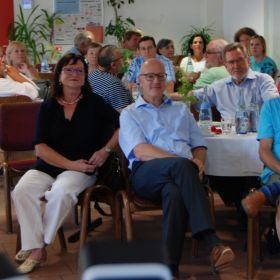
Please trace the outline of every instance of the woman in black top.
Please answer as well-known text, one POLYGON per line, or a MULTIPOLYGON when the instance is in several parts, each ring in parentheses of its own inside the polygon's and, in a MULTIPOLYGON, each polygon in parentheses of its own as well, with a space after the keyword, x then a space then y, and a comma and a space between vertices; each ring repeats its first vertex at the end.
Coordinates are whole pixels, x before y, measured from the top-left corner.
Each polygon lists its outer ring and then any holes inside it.
POLYGON ((99 96, 92 93, 87 80, 88 70, 83 58, 74 54, 66 54, 57 64, 54 75, 53 88, 53 96, 42 104, 38 118, 35 142, 35 149, 38 159, 33 169, 28 171, 17 184, 12 194, 21 230, 22 249, 16 256, 16 260, 25 262, 18 269, 23 273, 27 273, 33 270, 37 265, 46 260, 47 256, 45 246, 53 241, 57 230, 61 225, 77 201, 77 195, 96 181, 96 169, 106 161, 112 149, 116 148, 118 139, 119 114, 113 109, 99 96), (41 197, 46 197, 47 203, 42 217, 40 210, 41 197))

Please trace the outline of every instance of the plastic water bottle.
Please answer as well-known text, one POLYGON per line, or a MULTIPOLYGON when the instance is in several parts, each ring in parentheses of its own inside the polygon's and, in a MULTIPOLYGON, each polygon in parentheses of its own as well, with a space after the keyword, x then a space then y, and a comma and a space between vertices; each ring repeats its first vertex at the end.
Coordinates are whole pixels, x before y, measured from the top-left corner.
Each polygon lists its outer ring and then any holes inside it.
POLYGON ((204 93, 202 102, 200 106, 199 117, 199 126, 202 132, 202 134, 206 136, 209 135, 211 129, 212 121, 212 112, 210 104, 207 93, 207 87, 204 88, 204 93))
POLYGON ((235 121, 236 133, 239 134, 247 134, 247 133, 249 129, 249 114, 245 104, 244 94, 241 90, 240 92, 239 101, 238 107, 239 107, 236 113, 235 117, 235 121))
POLYGON ((41 65, 41 72, 45 73, 48 72, 49 72, 49 68, 48 61, 46 54, 44 54, 42 58, 41 65))
POLYGON ((188 56, 188 58, 186 68, 186 72, 188 73, 192 73, 194 69, 193 66, 192 59, 191 58, 191 54, 189 51, 188 56))
POLYGON ((251 132, 257 132, 259 119, 259 107, 257 102, 256 93, 254 90, 253 92, 250 104, 248 108, 249 118, 249 127, 248 131, 251 132))

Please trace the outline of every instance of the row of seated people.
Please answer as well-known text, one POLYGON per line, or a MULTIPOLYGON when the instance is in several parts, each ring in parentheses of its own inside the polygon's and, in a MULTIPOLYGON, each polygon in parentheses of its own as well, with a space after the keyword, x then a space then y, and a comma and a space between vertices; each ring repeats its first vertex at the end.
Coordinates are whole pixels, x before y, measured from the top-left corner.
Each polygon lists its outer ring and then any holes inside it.
MULTIPOLYGON (((81 143, 69 141, 67 149, 65 149, 64 133, 66 129, 57 129, 58 126, 64 127, 59 111, 63 110, 65 118, 71 120, 77 107, 84 106, 83 111, 92 110, 93 103, 99 104, 101 108, 96 108, 97 116, 102 120, 108 121, 110 125, 118 126, 116 112, 95 96, 87 96, 92 91, 88 87, 87 68, 83 60, 79 57, 71 55, 65 55, 58 64, 54 74, 54 83, 57 90, 54 97, 44 103, 39 117, 40 129, 36 138, 36 151, 39 158, 35 170, 40 171, 33 174, 34 170, 26 174, 19 183, 13 194, 21 227, 23 252, 19 253, 18 258, 26 253, 27 260, 23 264, 20 269, 24 272, 30 271, 46 258, 45 244, 49 244, 52 240, 57 229, 65 217, 51 205, 65 203, 65 214, 76 203, 73 194, 82 191, 73 187, 68 196, 61 198, 60 193, 66 194, 64 172, 76 171, 88 176, 79 178, 79 188, 84 188, 95 180, 94 175, 90 176, 84 173, 93 173, 96 167, 102 165, 108 156, 110 150, 116 146, 117 133, 103 132, 107 135, 100 135, 100 142, 89 151, 73 155, 77 148, 77 144, 82 150, 81 143), (30 232, 29 222, 21 214, 30 210, 31 217, 38 219, 38 224, 43 223, 42 219, 36 216, 31 209, 23 209, 27 199, 35 203, 34 198, 25 195, 33 192, 34 185, 30 183, 31 178, 35 182, 40 181, 42 188, 37 190, 43 194, 49 185, 53 185, 52 189, 46 196, 49 206, 45 211, 44 222, 47 229, 44 239, 35 237, 30 232), (57 211, 57 222, 49 221, 48 217, 53 216, 53 212, 57 211), (48 136, 49 128, 54 129, 52 136, 48 136), (95 98, 94 102, 87 99, 95 98), (80 160, 84 158, 89 158, 89 160, 80 160), (86 88, 87 94, 83 93, 86 88)), ((158 124, 151 122, 151 129, 147 129, 149 122, 136 123, 141 119, 139 113, 146 113, 149 117, 155 112, 146 110, 145 103, 150 103, 155 107, 161 108, 173 103, 163 97, 166 80, 166 74, 162 64, 152 57, 145 59, 139 69, 139 74, 138 78, 142 88, 144 99, 140 96, 136 103, 124 110, 121 116, 121 120, 124 124, 121 130, 120 143, 125 153, 130 159, 130 163, 135 181, 134 186, 139 193, 152 199, 158 198, 166 191, 168 200, 164 201, 164 214, 167 220, 164 226, 164 234, 171 259, 170 266, 175 277, 178 273, 179 260, 182 250, 182 238, 185 227, 186 212, 190 216, 193 235, 197 238, 205 239, 212 253, 212 267, 217 268, 222 264, 230 262, 233 258, 233 252, 226 246, 222 246, 220 241, 214 233, 213 226, 209 222, 208 209, 199 209, 205 202, 192 203, 196 200, 203 200, 203 195, 196 193, 193 201, 189 201, 186 197, 187 190, 174 194, 168 185, 176 182, 168 182, 166 189, 154 182, 152 193, 146 193, 146 183, 139 179, 141 172, 147 173, 146 161, 152 164, 151 160, 159 157, 168 158, 167 169, 177 167, 181 164, 188 169, 184 173, 194 172, 193 165, 198 167, 197 180, 204 170, 205 144, 192 118, 188 113, 184 112, 182 118, 178 116, 181 103, 174 103, 178 108, 173 112, 173 107, 167 117, 166 124, 170 124, 171 120, 180 124, 184 120, 189 125, 186 129, 186 136, 189 140, 190 129, 197 137, 182 150, 171 149, 153 142, 155 132, 152 128, 158 124), (181 227, 175 235, 169 236, 170 223, 175 223, 177 227, 181 227), (167 206, 178 212, 179 222, 171 219, 174 215, 167 212, 167 206), (173 199, 182 201, 182 207, 178 210, 171 208, 173 199), (175 155, 190 158, 191 163, 186 164, 185 160, 179 163, 175 155), (193 204, 197 208, 193 217, 190 209, 193 204), (152 139, 143 145, 143 139, 152 139), (195 220, 203 221, 198 225, 195 220), (196 215, 201 215, 201 219, 197 219, 196 215), (135 134, 135 139, 130 138, 135 134)), ((246 51, 241 45, 231 44, 225 47, 224 56, 226 68, 233 77, 230 81, 233 86, 251 84, 255 80, 255 88, 260 89, 258 94, 260 103, 277 95, 277 91, 272 79, 265 75, 251 73, 246 56, 246 51)), ((81 139, 84 147, 88 148, 96 139, 90 144, 90 140, 93 136, 85 133, 89 126, 89 121, 85 121, 86 126, 79 124, 79 128, 74 126, 73 133, 69 140, 80 134, 86 135, 85 139, 81 139)), ((113 54, 107 66, 118 69, 121 65, 121 57, 118 49, 113 47, 113 54)), ((164 137, 172 127, 163 127, 159 140, 164 137)), ((181 178, 181 183, 188 179, 179 174, 175 173, 175 178, 181 178)), ((94 119, 93 112, 79 118, 94 119)), ((154 41, 149 38, 145 42, 151 43, 155 47, 154 41)), ((142 51, 150 51, 149 46, 144 46, 142 51)), ((96 131, 98 127, 95 121, 92 131, 96 131)), ((193 187, 200 181, 188 183, 193 187)), ((227 78, 218 82, 226 84, 227 78)), ((109 49, 106 45, 103 50, 109 49)), ((216 94, 213 88, 212 95, 216 94)), ((78 175, 74 172, 73 178, 78 175)))
MULTIPOLYGON (((35 168, 24 175, 12 193, 21 227, 22 251, 16 257, 21 259, 24 254, 27 259, 20 267, 21 272, 29 272, 46 259, 45 245, 51 243, 55 233, 76 201, 76 195, 96 180, 95 168, 104 163, 110 152, 117 144, 117 130, 112 131, 112 127, 118 127, 118 113, 102 99, 91 93, 87 77, 87 66, 80 56, 68 54, 59 61, 54 74, 55 91, 52 98, 43 103, 39 118, 38 130, 35 143, 38 160, 35 168), (33 206, 39 207, 39 203, 33 196, 39 197, 44 194, 48 202, 43 219, 34 212, 33 206), (39 236, 30 228, 35 219, 44 229, 44 237, 39 236), (77 118, 77 124, 69 131, 65 129, 65 118, 72 121, 77 118), (69 188, 69 177, 74 188, 69 188), (103 127, 108 121, 108 131, 103 127), (68 135, 66 146, 64 132, 68 135), (53 189, 46 192, 51 184, 53 189), (75 140, 79 134, 79 141, 75 140), (31 205, 29 208, 23 205, 31 205), (99 134, 102 130, 104 135, 99 134), (57 217, 54 221, 53 216, 57 217)), ((121 116, 120 145, 129 159, 132 170, 132 180, 135 190, 146 198, 157 199, 162 198, 164 217, 164 236, 170 257, 170 266, 174 276, 178 275, 178 268, 186 226, 187 216, 189 216, 194 237, 205 240, 211 251, 212 266, 217 269, 223 264, 228 263, 233 259, 233 253, 229 247, 223 245, 215 233, 209 217, 209 210, 206 206, 204 194, 198 191, 199 178, 203 175, 206 144, 194 120, 187 110, 181 110, 186 106, 182 103, 173 103, 162 95, 166 84, 166 76, 163 64, 156 59, 152 58, 144 62, 140 69, 139 81, 143 91, 143 97, 139 97, 136 102, 123 110, 121 116), (181 147, 171 136, 173 127, 182 127, 186 135, 181 147), (167 174, 173 174, 165 184, 159 183, 158 164, 161 172, 165 161, 167 174), (147 183, 144 178, 149 178, 151 189, 147 191, 147 183), (142 176, 151 173, 156 174, 151 181, 151 176, 142 176), (155 127, 164 126, 156 132, 155 127), (178 124, 170 127, 171 121, 178 124), (173 226, 179 227, 174 233, 173 226), (157 123, 162 118, 167 121, 157 123), (178 200, 183 204, 178 208, 178 200), (179 189, 172 187, 179 184, 179 189), (158 138, 153 137, 159 132, 158 138), (145 105, 150 102, 152 106, 145 105), (178 220, 173 219, 178 215, 178 220)), ((230 44, 225 49, 225 58, 229 66, 238 65, 244 70, 249 71, 242 45, 230 44)), ((267 99, 277 96, 271 77, 260 74, 254 74, 255 79, 271 84, 271 91, 267 99)), ((244 74, 236 77, 236 80, 244 79, 244 74)))

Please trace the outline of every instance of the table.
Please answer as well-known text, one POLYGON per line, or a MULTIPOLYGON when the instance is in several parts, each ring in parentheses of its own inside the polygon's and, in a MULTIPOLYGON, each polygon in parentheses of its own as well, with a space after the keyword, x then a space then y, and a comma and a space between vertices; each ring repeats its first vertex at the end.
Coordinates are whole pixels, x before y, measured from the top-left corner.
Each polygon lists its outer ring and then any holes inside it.
POLYGON ((208 175, 219 176, 239 176, 237 177, 246 176, 259 176, 263 169, 263 164, 259 158, 259 154, 258 151, 259 147, 259 143, 256 139, 256 134, 254 133, 243 135, 239 135, 235 134, 225 135, 224 134, 205 137, 208 147, 207 153, 205 173, 208 175))

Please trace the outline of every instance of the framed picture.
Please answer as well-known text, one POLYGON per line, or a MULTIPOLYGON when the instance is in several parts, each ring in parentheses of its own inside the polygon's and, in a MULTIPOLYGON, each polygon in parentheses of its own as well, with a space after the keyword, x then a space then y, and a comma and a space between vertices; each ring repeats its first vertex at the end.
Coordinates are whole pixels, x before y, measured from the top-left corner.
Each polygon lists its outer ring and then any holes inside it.
POLYGON ((32 9, 33 0, 21 0, 21 5, 23 9, 32 9))

